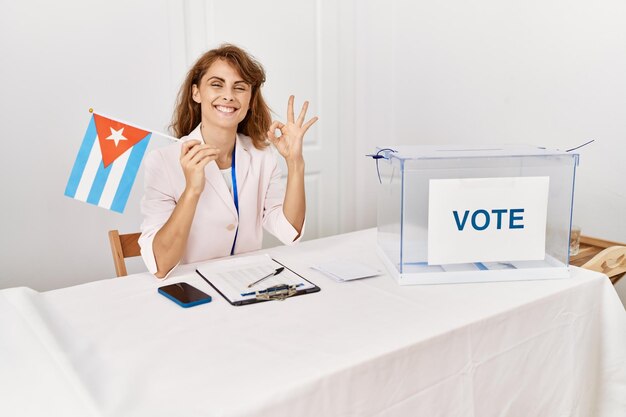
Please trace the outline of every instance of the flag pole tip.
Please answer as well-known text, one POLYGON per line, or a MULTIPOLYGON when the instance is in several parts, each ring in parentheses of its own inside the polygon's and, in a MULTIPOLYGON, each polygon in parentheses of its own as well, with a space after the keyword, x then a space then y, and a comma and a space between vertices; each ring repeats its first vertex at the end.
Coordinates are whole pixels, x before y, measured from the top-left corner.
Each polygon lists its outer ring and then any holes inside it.
POLYGON ((93 113, 93 108, 89 108, 89 112, 92 113, 93 113))

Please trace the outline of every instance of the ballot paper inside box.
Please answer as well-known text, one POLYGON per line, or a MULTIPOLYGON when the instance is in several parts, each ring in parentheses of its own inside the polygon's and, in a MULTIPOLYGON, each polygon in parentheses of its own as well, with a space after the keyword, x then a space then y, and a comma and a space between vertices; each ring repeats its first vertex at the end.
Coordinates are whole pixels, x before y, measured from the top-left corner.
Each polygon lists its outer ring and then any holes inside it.
POLYGON ((378 148, 376 163, 380 180, 378 191, 378 249, 384 264, 400 284, 426 284, 567 278, 569 274, 569 238, 578 154, 529 146, 392 146, 378 148))

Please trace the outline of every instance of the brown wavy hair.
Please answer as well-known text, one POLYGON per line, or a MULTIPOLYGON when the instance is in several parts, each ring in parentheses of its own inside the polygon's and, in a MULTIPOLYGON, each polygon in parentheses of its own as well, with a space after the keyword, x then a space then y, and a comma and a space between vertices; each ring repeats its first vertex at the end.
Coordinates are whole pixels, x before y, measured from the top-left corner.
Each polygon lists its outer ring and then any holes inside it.
POLYGON ((261 88, 266 79, 265 72, 261 64, 254 58, 242 49, 232 44, 224 44, 216 48, 204 53, 190 69, 178 94, 170 128, 174 135, 178 137, 189 135, 201 121, 201 106, 192 99, 192 88, 194 84, 199 85, 202 78, 210 67, 216 60, 221 59, 227 62, 237 70, 245 82, 251 85, 251 98, 248 112, 237 128, 237 132, 250 136, 256 149, 262 149, 267 146, 266 134, 271 124, 271 117, 270 110, 261 93, 261 88))

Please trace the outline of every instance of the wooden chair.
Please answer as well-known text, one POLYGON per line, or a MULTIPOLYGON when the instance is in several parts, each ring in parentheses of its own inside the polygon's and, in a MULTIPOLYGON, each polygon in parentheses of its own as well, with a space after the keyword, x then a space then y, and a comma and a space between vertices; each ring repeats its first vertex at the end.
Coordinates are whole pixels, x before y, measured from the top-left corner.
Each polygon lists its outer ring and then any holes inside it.
POLYGON ((607 275, 614 285, 626 274, 626 247, 623 243, 613 242, 586 236, 581 236, 580 243, 580 250, 577 255, 570 257, 570 264, 594 271, 601 272, 607 275))
POLYGON ((601 251, 590 260, 581 266, 583 268, 603 273, 609 277, 614 285, 626 272, 626 246, 612 246, 601 251))
POLYGON ((142 233, 119 234, 118 230, 110 230, 108 233, 111 249, 117 277, 120 277, 128 275, 124 258, 140 256, 140 247, 137 241, 142 233))

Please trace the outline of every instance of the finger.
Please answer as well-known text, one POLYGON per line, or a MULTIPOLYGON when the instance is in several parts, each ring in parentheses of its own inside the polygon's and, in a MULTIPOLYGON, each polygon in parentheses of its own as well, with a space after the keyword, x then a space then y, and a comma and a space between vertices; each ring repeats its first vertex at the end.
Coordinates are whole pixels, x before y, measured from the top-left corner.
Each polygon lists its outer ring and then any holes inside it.
POLYGON ((273 144, 277 139, 277 137, 275 135, 275 130, 269 130, 267 133, 267 137, 273 144))
POLYGON ((273 137, 268 135, 268 138, 273 145, 276 146, 280 141, 280 139, 274 136, 273 137))
POLYGON ((277 138, 275 135, 275 131, 278 129, 282 129, 285 125, 279 121, 273 121, 273 122, 270 126, 268 132, 268 138, 272 141, 276 140, 277 138))
POLYGON ((273 121, 269 128, 269 130, 274 131, 277 129, 281 129, 285 126, 282 122, 278 121, 273 121))
POLYGON ((298 118, 296 123, 298 126, 302 126, 302 124, 305 118, 309 103, 308 101, 305 101, 302 107, 301 112, 298 118))
POLYGON ((187 152, 182 155, 181 156, 180 160, 183 164, 188 162, 200 149, 200 145, 194 145, 187 150, 187 152))
POLYGON ((316 117, 314 117, 305 124, 304 124, 302 128, 303 128, 303 133, 307 133, 305 132, 319 119, 316 115, 316 117))
POLYGON ((217 158, 217 156, 204 156, 203 158, 199 160, 195 166, 198 169, 203 171, 206 166, 206 165, 217 158))
POLYGON ((212 159, 216 159, 219 152, 213 151, 210 152, 210 153, 200 150, 193 155, 189 157, 182 161, 183 167, 188 169, 189 168, 193 168, 202 158, 207 156, 214 155, 212 159))
POLYGON ((200 144, 196 144, 189 149, 186 154, 181 157, 181 161, 185 162, 191 160, 196 154, 204 149, 216 149, 212 147, 209 147, 209 145, 200 144))
POLYGON ((209 161, 217 159, 218 156, 220 152, 220 150, 216 148, 211 148, 213 149, 205 149, 201 150, 198 152, 189 160, 190 164, 194 165, 198 165, 200 162, 206 158, 209 158, 209 161))
POLYGON ((190 140, 182 143, 181 150, 181 158, 186 154, 187 154, 190 149, 197 145, 201 143, 200 141, 196 140, 190 140))
POLYGON ((294 96, 292 95, 289 97, 288 104, 287 119, 288 123, 293 123, 294 121, 294 111, 293 107, 294 103, 294 96))

